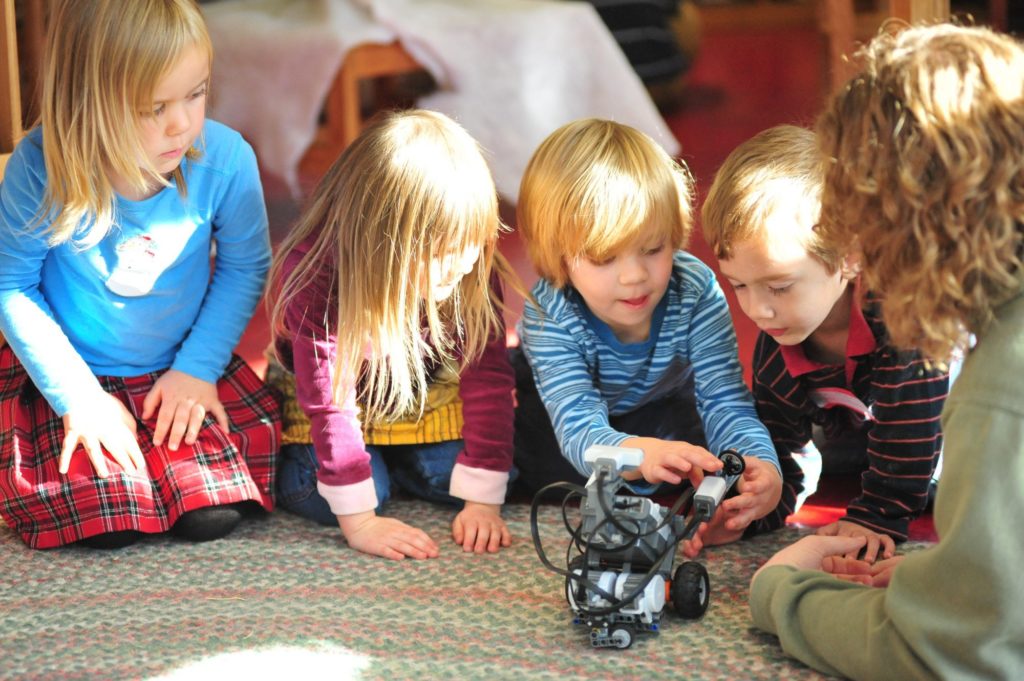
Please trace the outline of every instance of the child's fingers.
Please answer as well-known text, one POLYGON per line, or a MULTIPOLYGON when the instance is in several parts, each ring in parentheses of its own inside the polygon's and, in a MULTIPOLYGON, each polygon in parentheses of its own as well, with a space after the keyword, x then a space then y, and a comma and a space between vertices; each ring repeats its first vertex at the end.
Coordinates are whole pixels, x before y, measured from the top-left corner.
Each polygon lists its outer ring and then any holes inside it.
POLYGON ((214 418, 217 423, 225 433, 229 433, 230 425, 226 410, 220 401, 217 401, 209 406, 209 412, 214 418))
POLYGON ((162 401, 157 412, 157 418, 154 430, 153 441, 153 446, 159 446, 163 444, 174 419, 174 407, 162 401))
POLYGON ((724 520, 722 524, 729 530, 740 530, 745 528, 757 518, 757 498, 749 494, 741 494, 723 501, 719 508, 718 513, 723 514, 724 520))
POLYGON ((98 441, 93 437, 82 437, 82 443, 91 462, 96 472, 101 478, 105 478, 109 476, 109 471, 105 459, 103 450, 98 441))
POLYGON ((695 488, 699 487, 705 477, 703 469, 694 466, 688 471, 687 477, 692 486, 695 488))
POLYGON ((381 543, 405 556, 417 559, 424 559, 438 556, 437 547, 427 534, 421 530, 408 526, 403 523, 392 531, 385 534, 379 539, 381 543))
POLYGON ((737 512, 755 507, 758 500, 757 496, 748 492, 743 492, 733 497, 728 498, 722 501, 720 508, 729 512, 737 512))
POLYGON ((691 538, 683 541, 683 552, 686 557, 692 559, 697 557, 703 547, 703 536, 706 532, 708 527, 708 522, 704 522, 699 525, 697 530, 691 538))
POLYGON ((508 531, 503 521, 498 520, 490 523, 486 533, 482 533, 478 539, 476 551, 479 553, 495 553, 499 551, 503 540, 503 536, 507 535, 508 531))
POLYGON ((161 393, 158 387, 154 385, 147 394, 142 402, 143 410, 141 416, 142 420, 149 420, 160 405, 162 401, 161 397, 161 393))
MULTIPOLYGON (((177 450, 188 429, 194 413, 193 409, 196 404, 192 399, 177 402, 174 408, 173 415, 167 438, 167 447, 173 451, 177 450)), ((205 409, 202 414, 205 416, 205 409)))
POLYGON ((111 457, 125 471, 136 472, 138 469, 125 450, 108 450, 111 457))
POLYGON ((709 472, 715 472, 721 469, 724 465, 722 461, 703 448, 692 446, 688 446, 683 455, 688 461, 693 466, 709 472))
POLYGON ((821 567, 824 571, 838 575, 849 575, 872 576, 872 566, 864 561, 856 559, 852 560, 842 556, 834 555, 836 556, 826 556, 822 561, 821 567))
POLYGON ((683 555, 689 559, 693 559, 698 556, 703 547, 703 543, 699 537, 696 534, 694 537, 688 540, 684 540, 683 545, 683 555))
POLYGON ((873 586, 873 578, 869 576, 849 574, 834 574, 833 576, 841 580, 864 585, 867 586, 873 586))
POLYGON ((489 544, 492 543, 491 538, 496 536, 496 529, 493 524, 489 524, 477 528, 477 537, 473 547, 473 552, 480 554, 487 552, 489 544))
POLYGON ((465 535, 464 524, 462 521, 461 514, 455 517, 452 524, 452 534, 453 540, 457 545, 462 545, 465 535))
POLYGON ((439 552, 439 547, 426 533, 419 529, 406 526, 407 531, 399 535, 402 539, 426 554, 426 557, 436 557, 439 552))
POLYGON ((125 404, 115 398, 111 397, 111 399, 119 410, 122 422, 132 435, 133 440, 137 434, 137 423, 135 417, 125 404))
POLYGON ((76 433, 68 431, 66 434, 63 441, 58 463, 58 469, 60 474, 67 474, 69 469, 70 460, 73 453, 77 447, 78 441, 78 437, 76 433))
POLYGON ((880 535, 879 540, 880 538, 882 553, 882 558, 887 559, 893 557, 895 554, 895 542, 891 536, 887 535, 880 535))
POLYGON ((473 551, 475 545, 478 537, 481 533, 478 523, 472 522, 467 524, 464 538, 461 545, 464 552, 469 552, 473 551))
POLYGON ((674 485, 679 484, 682 480, 681 476, 676 473, 669 467, 663 465, 659 465, 654 467, 652 474, 653 479, 648 481, 652 483, 667 482, 674 485))
POLYGON ((127 443, 123 442, 107 447, 107 451, 117 464, 125 471, 136 471, 137 468, 127 449, 127 443))
MULTIPOLYGON (((881 543, 878 535, 873 534, 868 536, 867 543, 862 552, 864 560, 869 563, 873 563, 877 559, 879 547, 881 543)), ((852 554, 847 554, 847 558, 856 558, 859 552, 852 552, 852 554)))
POLYGON ((138 441, 135 437, 135 433, 133 432, 133 436, 127 444, 126 450, 133 463, 136 470, 141 472, 147 469, 145 458, 139 446, 138 441))
POLYGON ((736 484, 736 488, 741 494, 756 495, 764 493, 768 488, 768 482, 765 477, 759 474, 755 474, 752 478, 741 477, 736 484))
POLYGON ((723 526, 730 530, 745 530, 756 518, 756 513, 752 508, 738 513, 727 519, 723 526))
POLYGON ((195 444, 205 419, 207 412, 201 403, 194 403, 188 413, 188 421, 185 429, 184 436, 185 443, 191 446, 195 444))
POLYGON ((496 527, 492 527, 485 547, 484 547, 487 552, 492 553, 498 552, 501 546, 502 538, 502 528, 496 527))
POLYGON ((381 557, 397 561, 401 561, 406 557, 405 554, 386 545, 381 545, 375 549, 372 553, 381 557))
POLYGON ((396 539, 392 543, 389 547, 399 552, 402 556, 420 560, 428 558, 429 556, 428 552, 412 543, 396 539))

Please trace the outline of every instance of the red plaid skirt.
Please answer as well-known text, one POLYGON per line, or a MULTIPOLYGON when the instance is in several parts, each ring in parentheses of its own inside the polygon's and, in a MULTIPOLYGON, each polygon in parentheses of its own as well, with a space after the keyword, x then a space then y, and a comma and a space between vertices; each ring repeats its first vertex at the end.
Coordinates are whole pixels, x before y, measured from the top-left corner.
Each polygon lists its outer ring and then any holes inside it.
POLYGON ((275 393, 236 355, 217 384, 218 394, 230 420, 230 432, 225 434, 208 415, 195 444, 189 447, 182 441, 177 451, 151 445, 156 416, 144 423, 140 418, 143 400, 161 373, 152 373, 136 377, 99 377, 102 388, 122 401, 136 417, 139 444, 146 460, 147 472, 127 474, 108 456, 109 478, 99 479, 81 445, 74 454, 67 476, 58 473, 58 461, 64 434, 62 421, 43 398, 9 347, 0 348, 0 515, 32 548, 51 548, 108 532, 134 530, 149 533, 164 533, 188 510, 254 500, 270 511, 273 507, 272 493, 280 438, 280 405, 275 393))

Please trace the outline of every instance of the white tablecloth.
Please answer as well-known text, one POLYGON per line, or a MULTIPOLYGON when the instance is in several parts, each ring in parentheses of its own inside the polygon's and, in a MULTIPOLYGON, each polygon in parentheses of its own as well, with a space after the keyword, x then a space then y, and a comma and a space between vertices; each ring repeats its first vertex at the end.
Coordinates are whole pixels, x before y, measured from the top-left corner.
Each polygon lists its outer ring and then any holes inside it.
POLYGON ((209 116, 241 131, 254 145, 264 170, 280 177, 297 193, 297 165, 316 134, 318 116, 328 91, 348 49, 363 42, 387 43, 399 37, 409 52, 433 74, 441 89, 422 98, 417 105, 446 113, 461 123, 485 148, 500 194, 514 202, 522 173, 533 150, 555 128, 578 117, 603 117, 629 124, 650 135, 674 155, 680 148, 626 59, 590 4, 557 0, 224 0, 204 6, 216 52, 209 116))

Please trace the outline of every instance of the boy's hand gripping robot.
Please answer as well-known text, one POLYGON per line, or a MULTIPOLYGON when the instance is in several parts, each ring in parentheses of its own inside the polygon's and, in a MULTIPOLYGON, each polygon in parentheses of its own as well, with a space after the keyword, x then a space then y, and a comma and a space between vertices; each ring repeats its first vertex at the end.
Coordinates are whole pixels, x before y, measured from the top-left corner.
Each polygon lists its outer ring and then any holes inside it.
POLYGON ((569 483, 554 483, 537 492, 531 508, 531 526, 534 544, 541 561, 551 570, 565 576, 566 599, 576 616, 574 622, 588 626, 593 647, 629 648, 636 632, 657 632, 667 600, 681 616, 693 619, 703 615, 710 601, 710 581, 704 565, 693 561, 684 562, 672 574, 678 542, 692 537, 702 522, 710 521, 723 498, 744 470, 744 460, 732 449, 719 455, 725 466, 720 474, 706 476, 696 491, 688 488, 671 508, 665 508, 644 497, 615 494, 625 484, 620 473, 638 468, 643 458, 642 450, 622 447, 594 446, 587 450, 584 458, 594 469, 585 489, 569 483), (567 549, 567 569, 558 568, 548 560, 540 540, 537 520, 540 498, 549 490, 559 488, 569 490, 563 502, 563 518, 573 540, 567 549), (567 503, 581 496, 580 523, 573 529, 566 514, 567 503), (677 514, 685 503, 693 501, 686 510, 690 517, 677 514))

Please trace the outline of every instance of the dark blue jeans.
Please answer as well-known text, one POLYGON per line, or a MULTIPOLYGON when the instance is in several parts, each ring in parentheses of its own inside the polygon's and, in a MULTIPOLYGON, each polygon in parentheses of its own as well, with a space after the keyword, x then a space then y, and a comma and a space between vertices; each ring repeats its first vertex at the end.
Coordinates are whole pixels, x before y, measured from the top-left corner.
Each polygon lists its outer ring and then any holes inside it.
MULTIPOLYGON (((463 502, 448 493, 451 474, 457 455, 465 448, 462 439, 433 444, 392 446, 368 446, 373 481, 378 500, 378 510, 390 499, 393 485, 420 498, 453 506, 460 506, 463 502)), ((336 516, 332 513, 327 502, 317 491, 317 476, 318 464, 312 444, 292 444, 282 447, 277 482, 278 503, 282 508, 324 525, 333 526, 337 524, 336 516)))

